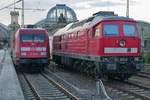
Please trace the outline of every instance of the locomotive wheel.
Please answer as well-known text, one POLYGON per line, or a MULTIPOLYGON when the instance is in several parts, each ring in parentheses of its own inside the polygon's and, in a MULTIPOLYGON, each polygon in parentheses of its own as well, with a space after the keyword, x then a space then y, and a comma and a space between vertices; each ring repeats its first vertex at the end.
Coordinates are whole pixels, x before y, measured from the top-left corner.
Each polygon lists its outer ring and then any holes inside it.
POLYGON ((79 61, 75 61, 73 64, 73 69, 78 70, 78 68, 80 64, 80 62, 79 61))
POLYGON ((40 71, 43 72, 45 70, 44 66, 42 67, 41 65, 40 71))
POLYGON ((86 72, 87 76, 90 76, 91 74, 91 69, 92 67, 90 62, 86 64, 87 67, 86 72))
POLYGON ((118 77, 119 80, 122 81, 126 80, 131 76, 128 74, 120 74, 118 77))
POLYGON ((95 66, 94 71, 94 75, 95 79, 99 79, 100 75, 99 77, 99 72, 97 68, 95 66))
POLYGON ((95 67, 93 63, 91 63, 87 66, 91 66, 89 70, 89 74, 93 76, 94 74, 95 76, 95 67))
POLYGON ((103 71, 102 73, 101 65, 97 62, 95 62, 95 66, 94 71, 96 80, 97 79, 99 79, 104 76, 103 71))
POLYGON ((115 78, 116 77, 112 74, 108 74, 103 76, 108 80, 114 80, 115 78))
POLYGON ((90 66, 87 65, 90 65, 86 62, 85 61, 83 68, 83 73, 84 71, 87 75, 88 73, 88 71, 90 66))
POLYGON ((86 62, 84 61, 82 61, 80 66, 80 70, 79 68, 81 74, 84 73, 86 73, 86 62))

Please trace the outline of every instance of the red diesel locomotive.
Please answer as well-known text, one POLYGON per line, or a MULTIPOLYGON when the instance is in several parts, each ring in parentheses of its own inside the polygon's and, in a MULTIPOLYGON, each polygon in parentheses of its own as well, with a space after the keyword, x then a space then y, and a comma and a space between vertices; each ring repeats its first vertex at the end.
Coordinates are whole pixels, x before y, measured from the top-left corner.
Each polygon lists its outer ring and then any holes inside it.
POLYGON ((134 74, 135 74, 143 68, 143 63, 141 55, 141 38, 138 29, 137 22, 134 20, 130 18, 115 16, 105 16, 93 15, 93 16, 85 20, 81 21, 71 24, 67 25, 65 28, 61 29, 54 34, 53 41, 53 59, 56 63, 60 64, 69 65, 67 66, 71 68, 83 72, 85 72, 91 75, 92 74, 96 74, 101 76, 105 76, 108 78, 116 78, 123 79, 121 80, 127 79, 134 74))
POLYGON ((47 31, 43 29, 29 28, 20 28, 15 34, 15 35, 12 46, 12 56, 14 63, 17 67, 17 68, 26 69, 29 71, 39 70, 43 70, 44 68, 44 66, 48 66, 49 64, 49 60, 50 56, 49 51, 49 42, 48 33, 47 31))

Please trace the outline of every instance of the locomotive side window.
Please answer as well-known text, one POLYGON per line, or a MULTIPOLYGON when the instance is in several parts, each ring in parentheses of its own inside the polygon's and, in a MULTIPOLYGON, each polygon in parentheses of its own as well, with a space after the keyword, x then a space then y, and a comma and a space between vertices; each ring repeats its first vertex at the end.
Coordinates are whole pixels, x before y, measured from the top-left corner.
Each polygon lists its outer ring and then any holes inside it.
POLYGON ((96 28, 95 33, 95 37, 99 37, 100 35, 100 29, 98 28, 96 28))
POLYGON ((77 33, 77 39, 79 36, 79 30, 77 33))
POLYGON ((104 27, 104 35, 107 36, 118 36, 119 34, 119 26, 116 24, 105 24, 104 27))
POLYGON ((128 24, 124 24, 123 27, 123 29, 125 36, 136 36, 137 32, 136 34, 136 29, 134 25, 128 24))

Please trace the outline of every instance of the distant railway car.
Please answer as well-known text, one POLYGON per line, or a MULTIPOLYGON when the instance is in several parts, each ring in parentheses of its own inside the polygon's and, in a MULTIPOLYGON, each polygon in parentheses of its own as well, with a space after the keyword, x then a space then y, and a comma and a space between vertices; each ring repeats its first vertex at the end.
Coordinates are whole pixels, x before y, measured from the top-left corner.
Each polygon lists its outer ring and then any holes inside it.
POLYGON ((48 66, 49 64, 49 60, 50 56, 49 51, 49 40, 47 31, 43 29, 29 28, 20 28, 15 34, 15 36, 12 45, 12 56, 14 63, 15 64, 17 68, 26 69, 30 71, 38 70, 43 70, 45 66, 48 66))
POLYGON ((123 17, 117 16, 105 16, 94 15, 94 16, 89 18, 82 21, 77 22, 73 24, 69 24, 69 25, 62 29, 61 29, 54 34, 53 41, 53 59, 56 63, 68 65, 70 68, 78 70, 82 72, 85 72, 89 74, 93 74, 110 78, 118 78, 123 80, 126 79, 140 71, 143 67, 143 61, 141 55, 141 40, 138 29, 137 22, 134 20, 130 18, 123 17))

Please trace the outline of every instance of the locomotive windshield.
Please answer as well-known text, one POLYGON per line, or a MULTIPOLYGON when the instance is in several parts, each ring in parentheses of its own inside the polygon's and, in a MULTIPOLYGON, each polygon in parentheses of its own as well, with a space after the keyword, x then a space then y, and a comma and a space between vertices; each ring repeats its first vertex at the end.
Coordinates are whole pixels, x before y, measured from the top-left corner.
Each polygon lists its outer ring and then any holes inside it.
POLYGON ((21 41, 24 42, 36 42, 41 43, 45 41, 45 34, 21 34, 21 41))
POLYGON ((135 26, 130 24, 124 24, 123 27, 123 29, 125 36, 136 36, 137 34, 135 26))
POLYGON ((32 34, 21 34, 21 38, 22 42, 32 42, 32 34))
POLYGON ((105 24, 104 27, 104 35, 107 36, 118 36, 119 34, 119 26, 116 24, 105 24))
POLYGON ((45 38, 45 34, 34 34, 33 39, 34 42, 44 42, 45 38))

